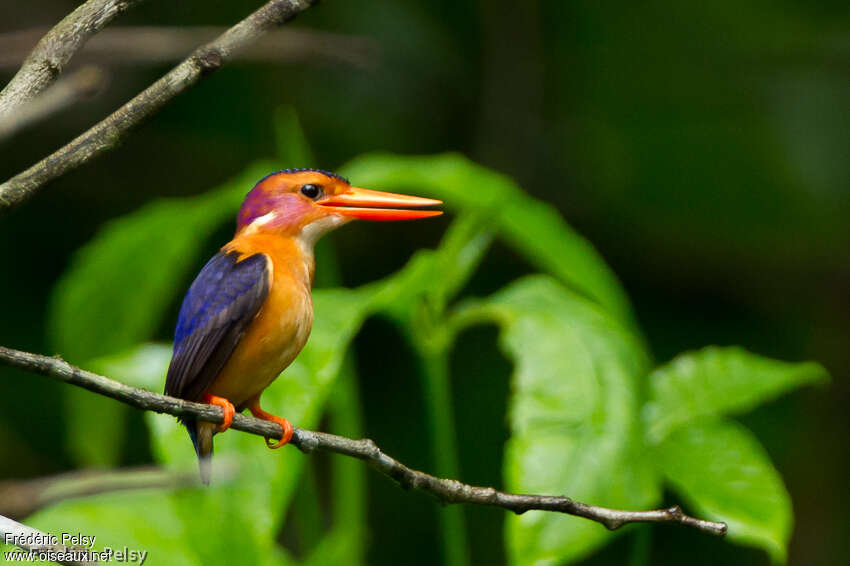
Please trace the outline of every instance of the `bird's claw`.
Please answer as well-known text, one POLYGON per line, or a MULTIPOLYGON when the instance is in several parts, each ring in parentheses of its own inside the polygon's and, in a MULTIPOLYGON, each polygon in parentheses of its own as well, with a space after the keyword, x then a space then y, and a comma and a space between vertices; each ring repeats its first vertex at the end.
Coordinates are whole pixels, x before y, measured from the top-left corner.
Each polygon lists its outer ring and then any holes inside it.
POLYGON ((235 408, 233 404, 225 398, 212 395, 206 392, 203 397, 203 402, 221 407, 223 411, 223 423, 217 427, 217 432, 220 433, 226 431, 231 426, 235 412, 235 408))
POLYGON ((255 401, 249 408, 253 416, 259 419, 274 422, 280 425, 282 429, 282 437, 278 442, 270 438, 265 438, 267 446, 271 449, 277 449, 289 443, 293 435, 293 428, 291 424, 287 419, 268 413, 260 408, 259 403, 255 401))
POLYGON ((278 423, 283 428, 282 438, 279 440, 275 440, 268 438, 264 438, 269 449, 277 449, 289 443, 293 435, 293 428, 291 424, 286 418, 276 417, 273 421, 278 423))

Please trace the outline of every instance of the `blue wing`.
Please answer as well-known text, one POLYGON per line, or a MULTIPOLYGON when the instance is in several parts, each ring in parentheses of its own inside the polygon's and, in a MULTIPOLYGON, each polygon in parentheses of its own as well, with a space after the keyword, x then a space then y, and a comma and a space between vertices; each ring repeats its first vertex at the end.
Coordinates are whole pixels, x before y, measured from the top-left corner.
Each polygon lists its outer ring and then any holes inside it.
POLYGON ((203 268, 187 292, 180 310, 175 334, 173 355, 166 379, 165 394, 193 401, 199 401, 228 360, 248 326, 256 316, 265 301, 269 291, 268 258, 265 254, 256 254, 237 262, 238 252, 221 253, 213 257, 203 268))

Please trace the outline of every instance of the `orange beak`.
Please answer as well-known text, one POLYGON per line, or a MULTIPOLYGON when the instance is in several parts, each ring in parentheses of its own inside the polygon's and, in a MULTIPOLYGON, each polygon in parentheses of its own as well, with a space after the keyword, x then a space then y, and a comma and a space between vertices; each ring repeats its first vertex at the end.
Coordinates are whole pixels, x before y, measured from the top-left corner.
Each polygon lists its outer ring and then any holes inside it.
POLYGON ((412 210, 410 208, 440 205, 442 201, 426 198, 352 187, 347 191, 316 202, 330 213, 361 219, 381 221, 388 221, 418 219, 441 215, 443 211, 435 210, 412 210))

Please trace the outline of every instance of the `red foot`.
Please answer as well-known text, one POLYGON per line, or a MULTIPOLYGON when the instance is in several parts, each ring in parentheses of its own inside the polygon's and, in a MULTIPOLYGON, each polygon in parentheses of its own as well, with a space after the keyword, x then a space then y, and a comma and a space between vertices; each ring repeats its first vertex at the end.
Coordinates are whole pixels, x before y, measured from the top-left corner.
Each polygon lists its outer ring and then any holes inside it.
POLYGON ((204 393, 202 400, 206 403, 218 406, 222 408, 224 415, 224 419, 222 424, 217 427, 217 432, 224 432, 231 426, 235 411, 235 406, 225 398, 212 395, 208 393, 204 393))
POLYGON ((269 448, 274 449, 280 448, 290 442, 293 434, 293 428, 290 422, 286 419, 266 412, 260 408, 259 399, 250 405, 249 409, 254 417, 260 419, 274 422, 280 425, 283 431, 281 440, 275 443, 270 439, 266 437, 266 443, 269 448))

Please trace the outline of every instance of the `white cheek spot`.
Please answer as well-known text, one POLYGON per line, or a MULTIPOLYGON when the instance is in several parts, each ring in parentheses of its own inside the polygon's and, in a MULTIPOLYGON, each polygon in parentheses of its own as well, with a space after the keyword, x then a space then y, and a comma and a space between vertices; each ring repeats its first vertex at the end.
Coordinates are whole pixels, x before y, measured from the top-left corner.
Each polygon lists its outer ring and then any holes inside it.
POLYGON ((246 227, 245 232, 248 233, 252 233, 258 231, 262 227, 271 222, 274 221, 277 216, 276 212, 273 211, 261 216, 256 218, 246 227))

